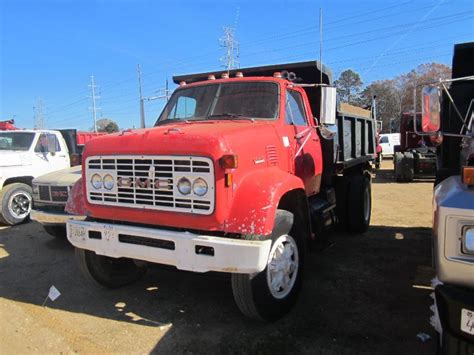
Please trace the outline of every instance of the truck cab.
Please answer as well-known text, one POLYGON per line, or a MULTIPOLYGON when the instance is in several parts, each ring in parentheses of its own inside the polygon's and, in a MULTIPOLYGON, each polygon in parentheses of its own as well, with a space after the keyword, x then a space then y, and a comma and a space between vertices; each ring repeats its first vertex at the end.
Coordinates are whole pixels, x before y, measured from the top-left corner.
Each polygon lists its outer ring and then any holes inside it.
POLYGON ((32 206, 32 194, 31 185, 32 179, 40 175, 44 174, 70 166, 70 158, 66 143, 60 132, 47 130, 2 130, 0 134, 0 222, 10 225, 21 223, 28 217, 32 206))
POLYGON ((67 238, 76 248, 78 263, 87 277, 106 287, 117 287, 134 281, 145 272, 147 262, 173 265, 179 269, 197 272, 217 271, 231 273, 234 297, 240 310, 249 317, 264 320, 275 320, 287 312, 294 303, 301 285, 306 246, 318 239, 324 226, 338 222, 352 232, 364 232, 370 224, 370 164, 375 154, 375 122, 373 118, 347 114, 338 110, 330 72, 315 61, 242 69, 226 72, 202 73, 173 77, 178 85, 153 128, 120 133, 95 139, 85 146, 81 187, 83 199, 73 193, 69 200, 84 207, 88 216, 86 221, 67 221, 67 238), (316 83, 314 78, 323 78, 323 82, 316 83))
POLYGON ((453 58, 452 79, 428 84, 422 90, 423 112, 421 122, 422 134, 437 146, 437 172, 433 203, 433 257, 437 276, 433 323, 440 334, 440 349, 442 354, 474 354, 474 73, 472 65, 474 61, 474 43, 455 44, 453 58))

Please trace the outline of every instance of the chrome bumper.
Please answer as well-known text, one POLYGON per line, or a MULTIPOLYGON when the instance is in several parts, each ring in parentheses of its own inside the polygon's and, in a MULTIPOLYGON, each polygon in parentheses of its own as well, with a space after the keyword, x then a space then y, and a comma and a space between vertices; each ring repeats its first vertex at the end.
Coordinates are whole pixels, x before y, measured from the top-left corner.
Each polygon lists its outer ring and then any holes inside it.
POLYGON ((87 217, 83 216, 72 215, 62 212, 54 212, 48 211, 48 212, 37 210, 31 210, 30 215, 31 219, 36 221, 42 224, 65 224, 69 220, 83 220, 87 217))

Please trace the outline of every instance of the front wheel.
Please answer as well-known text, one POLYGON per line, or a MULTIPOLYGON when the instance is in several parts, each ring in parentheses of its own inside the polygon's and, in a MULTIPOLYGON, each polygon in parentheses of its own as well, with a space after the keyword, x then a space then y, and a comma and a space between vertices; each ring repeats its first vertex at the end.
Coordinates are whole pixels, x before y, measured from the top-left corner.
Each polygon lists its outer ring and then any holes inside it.
POLYGON ((16 225, 28 219, 32 204, 32 190, 30 186, 22 183, 14 183, 4 187, 0 193, 0 221, 8 225, 16 225))
POLYGON ((43 225, 44 230, 50 235, 56 238, 61 239, 67 239, 66 225, 43 225))
POLYGON ((304 251, 304 238, 293 214, 284 210, 277 210, 272 236, 272 243, 266 267, 263 271, 257 274, 232 274, 232 287, 235 301, 242 313, 248 317, 264 321, 273 321, 279 319, 288 312, 296 301, 302 282, 304 251))
POLYGON ((84 275, 88 280, 107 288, 117 288, 134 282, 141 278, 145 273, 147 269, 147 264, 126 258, 114 258, 98 255, 92 251, 76 248, 75 253, 77 264, 84 275))

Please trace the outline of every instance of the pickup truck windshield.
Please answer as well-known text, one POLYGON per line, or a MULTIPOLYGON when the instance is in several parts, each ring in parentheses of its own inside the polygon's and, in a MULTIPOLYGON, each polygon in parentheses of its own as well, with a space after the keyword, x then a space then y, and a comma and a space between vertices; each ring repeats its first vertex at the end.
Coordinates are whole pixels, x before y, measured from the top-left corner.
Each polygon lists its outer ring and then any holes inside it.
POLYGON ((177 121, 208 120, 208 119, 217 120, 249 119, 254 120, 271 120, 276 118, 278 113, 278 84, 269 82, 238 82, 234 83, 211 84, 187 88, 181 88, 175 91, 155 124, 155 125, 177 121))
POLYGON ((35 134, 28 132, 0 132, 0 150, 16 150, 25 151, 29 150, 34 138, 35 134))

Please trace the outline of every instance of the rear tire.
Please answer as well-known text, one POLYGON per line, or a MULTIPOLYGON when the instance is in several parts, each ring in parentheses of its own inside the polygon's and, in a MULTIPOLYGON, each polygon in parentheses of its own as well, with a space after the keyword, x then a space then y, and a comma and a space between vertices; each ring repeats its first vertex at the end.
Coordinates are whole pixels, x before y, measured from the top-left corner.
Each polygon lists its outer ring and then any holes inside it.
POLYGON ((361 175, 355 175, 350 178, 348 201, 348 218, 347 231, 353 233, 361 233, 366 232, 370 224, 371 214, 371 185, 370 180, 367 176, 361 175))
POLYGON ((67 237, 66 226, 60 225, 43 225, 43 227, 48 234, 56 238, 61 239, 66 239, 67 237))
POLYGON ((284 210, 277 210, 272 235, 272 245, 266 268, 258 274, 232 274, 232 288, 235 301, 241 312, 248 317, 264 321, 273 321, 279 319, 289 311, 296 301, 302 282, 304 254, 304 237, 292 213, 284 210))
POLYGON ((405 164, 404 173, 404 181, 407 182, 412 182, 414 178, 414 158, 413 153, 407 152, 404 155, 404 166, 405 164))
POLYGON ((138 280, 146 273, 147 267, 146 263, 137 264, 134 260, 125 258, 114 258, 98 255, 91 251, 77 248, 75 248, 75 255, 78 266, 86 278, 91 282, 111 289, 116 288, 130 284, 138 280))
POLYGON ((445 331, 443 331, 441 344, 437 344, 439 345, 437 353, 440 355, 454 355, 452 354, 461 355, 470 355, 474 354, 474 344, 468 343, 465 341, 457 338, 450 334, 445 331))
POLYGON ((348 210, 349 212, 348 204, 349 183, 350 183, 348 176, 337 176, 336 179, 336 214, 338 219, 338 223, 341 229, 346 230, 348 222, 348 210))
POLYGON ((403 182, 404 180, 403 158, 404 159, 402 152, 396 152, 394 156, 394 166, 395 178, 396 182, 403 182))
POLYGON ((32 190, 30 186, 22 183, 13 183, 3 187, 3 188, 0 192, 0 222, 9 225, 16 225, 28 220, 32 205, 32 190))

